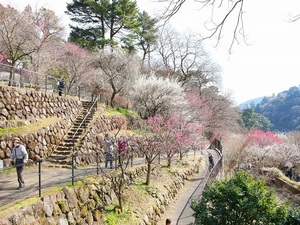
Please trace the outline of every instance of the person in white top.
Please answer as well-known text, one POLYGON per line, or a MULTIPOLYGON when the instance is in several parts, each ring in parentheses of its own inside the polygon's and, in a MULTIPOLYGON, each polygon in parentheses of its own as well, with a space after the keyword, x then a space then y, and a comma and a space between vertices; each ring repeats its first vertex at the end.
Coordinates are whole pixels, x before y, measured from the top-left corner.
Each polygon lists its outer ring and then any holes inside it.
POLYGON ((20 143, 20 139, 17 137, 16 137, 12 140, 14 141, 14 145, 10 159, 15 166, 16 168, 17 174, 17 178, 19 185, 18 189, 24 188, 25 186, 25 182, 24 182, 22 174, 24 169, 24 165, 27 163, 28 159, 28 154, 26 150, 25 146, 21 145, 20 143))

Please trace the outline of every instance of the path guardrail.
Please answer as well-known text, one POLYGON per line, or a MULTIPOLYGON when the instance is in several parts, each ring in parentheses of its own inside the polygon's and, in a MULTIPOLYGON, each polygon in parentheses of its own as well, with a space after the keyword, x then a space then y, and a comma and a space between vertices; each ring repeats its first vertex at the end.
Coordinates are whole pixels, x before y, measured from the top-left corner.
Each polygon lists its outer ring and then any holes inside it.
MULTIPOLYGON (((37 160, 21 165, 29 168, 34 166, 38 170, 30 169, 25 171, 26 175, 30 174, 31 177, 35 177, 36 181, 34 184, 30 184, 25 180, 26 186, 22 192, 26 193, 25 195, 33 194, 31 193, 38 191, 38 196, 42 198, 42 190, 46 188, 69 184, 70 182, 73 186, 76 180, 89 175, 100 175, 101 173, 106 171, 106 169, 103 162, 101 162, 101 157, 103 152, 99 151, 92 153, 86 153, 74 154, 71 156, 72 160, 69 168, 61 168, 61 170, 56 170, 55 166, 49 166, 48 164, 48 169, 43 168, 43 164, 48 163, 47 159, 43 160, 37 160), (76 167, 76 157, 83 157, 88 155, 90 157, 94 157, 96 162, 86 167, 76 167)), ((140 159, 133 160, 133 156, 130 155, 128 158, 129 166, 133 167, 132 166, 136 164, 141 164, 145 163, 144 159, 140 159)), ((8 188, 3 186, 9 181, 2 177, 0 189, 2 191, 4 190, 11 191, 14 189, 6 189, 8 188)), ((4 175, 6 171, 10 171, 16 168, 16 166, 12 166, 8 167, 4 167, 0 175, 4 175)), ((113 169, 118 169, 119 162, 118 161, 118 157, 115 157, 114 161, 114 165, 113 169)), ((10 199, 2 199, 2 204, 5 205, 10 203, 16 199, 8 200, 10 199)))
MULTIPOLYGON (((58 83, 59 77, 55 77, 48 74, 37 72, 22 68, 22 66, 16 66, 14 67, 8 64, 0 63, 0 84, 9 85, 16 87, 25 88, 33 88, 37 90, 41 90, 50 93, 59 93, 58 83)), ((67 95, 78 96, 79 100, 80 100, 82 93, 82 89, 80 86, 76 86, 70 87, 70 83, 67 81, 65 81, 65 86, 62 90, 62 94, 65 96, 67 95)))
MULTIPOLYGON (((190 209, 191 211, 190 207, 191 201, 196 199, 200 201, 201 201, 202 194, 203 190, 207 189, 207 188, 211 181, 215 180, 216 177, 219 173, 223 166, 223 156, 221 152, 217 149, 214 149, 219 156, 220 156, 218 160, 213 166, 211 169, 208 169, 208 173, 205 176, 199 183, 189 198, 187 202, 177 219, 176 224, 176 225, 180 225, 180 221, 187 219, 183 215, 185 211, 190 209), (199 195, 195 195, 195 193, 200 193, 199 195)), ((211 164, 207 167, 210 168, 211 164)))

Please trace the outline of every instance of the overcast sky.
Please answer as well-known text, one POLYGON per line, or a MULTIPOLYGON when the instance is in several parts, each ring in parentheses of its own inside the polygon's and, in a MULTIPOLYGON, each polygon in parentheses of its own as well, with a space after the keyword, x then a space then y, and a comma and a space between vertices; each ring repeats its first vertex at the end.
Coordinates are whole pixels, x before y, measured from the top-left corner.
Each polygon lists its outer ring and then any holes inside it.
MULTIPOLYGON (((225 92, 231 91, 236 104, 258 97, 271 95, 286 90, 291 87, 300 85, 300 21, 293 23, 286 22, 290 14, 300 14, 300 0, 245 0, 244 9, 245 13, 244 20, 244 25, 249 46, 242 42, 234 46, 231 56, 228 55, 228 42, 224 41, 230 39, 230 32, 226 32, 222 35, 223 40, 215 49, 215 40, 204 41, 204 48, 211 54, 211 58, 222 67, 223 88, 225 92)), ((190 0, 186 4, 176 16, 170 20, 172 26, 179 31, 183 32, 190 30, 201 33, 205 31, 203 27, 204 22, 210 18, 208 12, 200 11, 200 5, 190 0)), ((47 7, 55 11, 58 16, 62 18, 66 27, 68 23, 68 17, 64 14, 66 2, 69 2, 73 0, 53 0, 49 1, 45 0, 0 0, 0 3, 5 5, 8 3, 14 7, 20 9, 24 8, 27 4, 47 7)), ((159 3, 153 3, 153 0, 137 0, 140 9, 145 10, 150 13, 158 12, 163 6, 159 3)), ((233 20, 230 24, 234 24, 233 20)))

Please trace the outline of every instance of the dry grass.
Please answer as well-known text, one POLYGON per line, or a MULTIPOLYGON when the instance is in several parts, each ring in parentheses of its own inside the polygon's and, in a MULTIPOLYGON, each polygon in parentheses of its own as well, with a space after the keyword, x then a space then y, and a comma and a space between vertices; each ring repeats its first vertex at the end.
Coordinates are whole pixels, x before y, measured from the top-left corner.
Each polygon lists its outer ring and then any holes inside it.
MULTIPOLYGON (((117 224, 130 225, 137 224, 136 221, 140 216, 144 216, 149 209, 153 207, 156 202, 156 197, 162 194, 167 192, 166 186, 167 186, 173 182, 172 175, 174 173, 181 173, 191 168, 196 164, 200 167, 202 162, 204 162, 202 156, 189 156, 189 158, 184 158, 184 161, 174 160, 172 163, 172 167, 168 168, 163 164, 159 167, 157 167, 154 173, 151 177, 151 182, 149 186, 144 185, 145 177, 140 177, 142 178, 136 180, 135 184, 132 185, 125 190, 124 199, 125 208, 128 210, 124 213, 130 213, 130 216, 127 221, 117 221, 117 224)), ((179 191, 179 195, 184 194, 184 189, 187 187, 183 187, 183 190, 179 191)), ((118 215, 115 216, 118 217, 118 215)))
POLYGON ((62 118, 52 117, 48 118, 42 119, 40 121, 26 125, 25 125, 18 127, 4 128, 0 128, 0 135, 9 134, 16 135, 20 135, 32 133, 36 133, 41 129, 62 120, 62 118))

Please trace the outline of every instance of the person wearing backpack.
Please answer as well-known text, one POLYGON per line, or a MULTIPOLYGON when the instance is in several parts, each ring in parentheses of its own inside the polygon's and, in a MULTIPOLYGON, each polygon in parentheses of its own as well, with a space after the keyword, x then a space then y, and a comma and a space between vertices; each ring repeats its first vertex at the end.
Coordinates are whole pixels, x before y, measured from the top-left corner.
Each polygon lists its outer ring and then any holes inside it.
POLYGON ((13 146, 12 155, 11 153, 10 159, 12 163, 16 168, 17 175, 17 179, 19 184, 18 190, 25 187, 25 182, 24 182, 22 174, 24 169, 24 165, 27 163, 28 159, 28 154, 26 150, 25 146, 21 145, 20 143, 20 139, 17 137, 16 136, 13 140, 14 148, 13 146))

